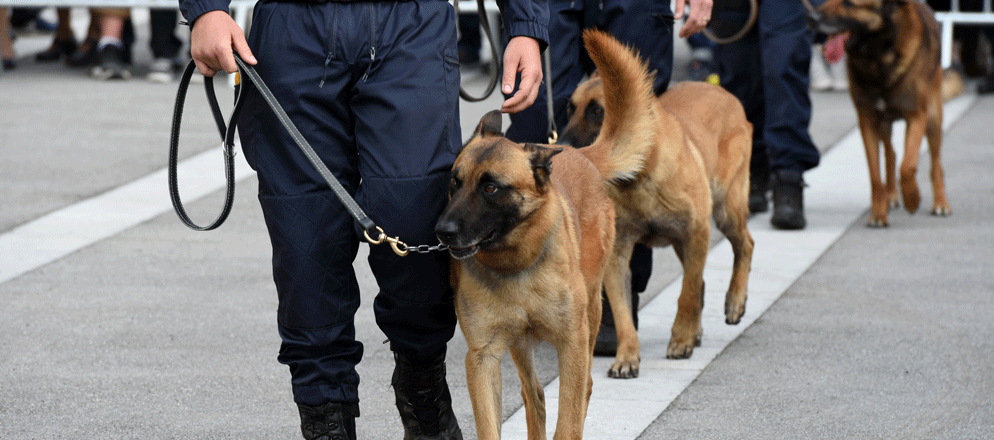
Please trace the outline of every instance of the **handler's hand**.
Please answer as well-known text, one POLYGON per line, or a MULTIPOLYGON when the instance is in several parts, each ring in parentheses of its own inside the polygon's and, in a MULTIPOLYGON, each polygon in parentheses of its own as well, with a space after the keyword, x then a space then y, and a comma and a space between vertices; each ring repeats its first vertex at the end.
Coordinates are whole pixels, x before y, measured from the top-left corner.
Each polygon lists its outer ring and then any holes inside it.
POLYGON ((228 73, 234 73, 237 69, 232 48, 236 51, 246 63, 254 66, 257 62, 250 50, 242 30, 226 12, 219 10, 204 13, 194 22, 191 32, 191 54, 199 71, 205 76, 212 77, 217 72, 222 70, 228 73))
MULTIPOLYGON (((690 12, 684 25, 679 34, 680 38, 686 38, 704 29, 711 17, 713 0, 689 0, 690 6, 690 12)), ((683 18, 685 6, 687 0, 676 0, 675 7, 674 20, 683 18)))
POLYGON ((514 84, 517 73, 521 72, 521 80, 517 92, 503 103, 501 111, 505 113, 515 113, 525 109, 532 105, 537 97, 543 76, 538 41, 529 37, 519 36, 511 39, 508 43, 504 53, 504 68, 502 84, 502 91, 505 95, 511 93, 514 89, 514 84))

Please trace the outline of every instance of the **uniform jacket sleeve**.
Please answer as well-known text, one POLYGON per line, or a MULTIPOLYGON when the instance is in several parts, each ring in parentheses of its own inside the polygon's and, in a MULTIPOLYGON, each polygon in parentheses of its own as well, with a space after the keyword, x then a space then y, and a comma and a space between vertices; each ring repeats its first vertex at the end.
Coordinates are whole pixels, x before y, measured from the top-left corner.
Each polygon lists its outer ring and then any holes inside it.
POLYGON ((179 0, 179 8, 183 16, 191 27, 198 18, 205 13, 215 10, 219 10, 229 13, 229 0, 179 0))
POLYGON ((548 0, 497 0, 498 5, 501 10, 505 25, 504 24, 507 39, 519 36, 531 37, 539 41, 541 51, 548 45, 548 25, 550 15, 548 5, 548 0))

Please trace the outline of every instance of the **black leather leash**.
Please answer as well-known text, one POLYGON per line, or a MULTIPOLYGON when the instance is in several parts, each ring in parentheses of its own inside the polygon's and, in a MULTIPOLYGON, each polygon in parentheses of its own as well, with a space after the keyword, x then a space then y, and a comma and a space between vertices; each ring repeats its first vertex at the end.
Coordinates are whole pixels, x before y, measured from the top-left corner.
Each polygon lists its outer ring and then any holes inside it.
MULTIPOLYGON (((242 97, 244 86, 237 88, 234 107, 230 118, 226 124, 220 110, 214 90, 212 77, 205 77, 205 88, 209 103, 222 140, 225 159, 226 197, 221 213, 214 222, 207 226, 199 226, 190 219, 185 210, 179 195, 177 177, 178 142, 182 113, 186 95, 196 62, 191 61, 181 77, 175 106, 172 127, 168 168, 168 176, 170 196, 175 210, 183 223, 192 229, 202 231, 215 229, 222 224, 230 212, 233 203, 234 189, 234 136, 237 117, 242 107, 242 97)), ((309 161, 329 185, 336 196, 362 228, 366 239, 373 245, 389 242, 395 253, 400 256, 405 256, 410 252, 426 253, 434 251, 444 251, 448 249, 445 245, 430 245, 410 246, 395 237, 390 237, 368 217, 320 159, 315 151, 292 122, 275 97, 253 68, 245 63, 236 53, 235 60, 238 65, 240 76, 254 84, 258 91, 309 161)))

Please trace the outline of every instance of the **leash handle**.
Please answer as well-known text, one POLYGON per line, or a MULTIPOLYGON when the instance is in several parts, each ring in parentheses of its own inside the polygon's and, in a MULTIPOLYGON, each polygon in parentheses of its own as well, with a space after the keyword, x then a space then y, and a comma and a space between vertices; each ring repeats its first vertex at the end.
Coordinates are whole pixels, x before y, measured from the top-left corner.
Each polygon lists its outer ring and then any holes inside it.
MULTIPOLYGON (((168 163, 168 183, 170 196, 174 209, 182 222, 191 229, 199 231, 207 231, 215 229, 223 223, 230 213, 233 204, 235 183, 234 178, 234 162, 233 135, 227 134, 229 130, 233 134, 234 123, 231 124, 230 130, 226 126, 214 93, 212 78, 205 78, 205 87, 214 117, 223 142, 225 168, 226 194, 224 204, 220 213, 214 221, 206 226, 201 226, 195 223, 186 212, 179 194, 177 172, 179 135, 184 104, 192 75, 195 68, 195 62, 191 61, 186 68, 180 80, 173 115, 168 163)), ((240 94, 238 95, 232 117, 232 122, 241 106, 240 94)))

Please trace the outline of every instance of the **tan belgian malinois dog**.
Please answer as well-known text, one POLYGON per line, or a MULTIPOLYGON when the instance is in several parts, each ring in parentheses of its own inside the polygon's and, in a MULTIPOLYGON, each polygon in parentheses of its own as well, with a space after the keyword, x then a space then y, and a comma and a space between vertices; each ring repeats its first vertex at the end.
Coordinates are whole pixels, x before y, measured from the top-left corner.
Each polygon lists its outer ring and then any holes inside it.
POLYGON ((912 0, 828 0, 819 8, 821 24, 830 31, 848 31, 850 35, 846 47, 850 92, 855 107, 868 161, 871 185, 871 210, 867 223, 871 228, 888 226, 888 210, 898 206, 898 195, 895 152, 891 141, 892 123, 899 118, 907 121, 904 155, 900 169, 900 196, 907 211, 914 214, 922 198, 915 178, 923 136, 927 136, 931 162, 931 180, 933 192, 932 215, 947 216, 953 213, 946 197, 943 170, 940 158, 942 135, 943 90, 945 85, 940 64, 940 45, 938 25, 930 8, 923 3, 912 0), (886 183, 881 178, 880 149, 883 143, 886 183))
POLYGON ((574 116, 593 101, 603 106, 603 122, 600 132, 590 146, 578 150, 597 165, 616 210, 616 240, 612 259, 604 281, 617 330, 619 348, 608 376, 625 378, 638 376, 639 342, 628 308, 614 304, 626 304, 625 298, 609 298, 613 294, 620 294, 633 248, 637 242, 652 246, 672 245, 684 268, 683 282, 667 358, 687 358, 700 342, 704 287, 703 273, 710 244, 711 218, 730 242, 734 253, 734 267, 725 303, 726 323, 737 324, 744 313, 754 240, 747 229, 748 209, 749 171, 752 143, 752 128, 738 99, 719 87, 703 83, 682 83, 657 98, 653 94, 651 76, 637 54, 603 31, 587 30, 583 33, 587 50, 598 69, 599 76, 580 86, 573 96, 574 116))
POLYGON ((467 381, 479 439, 499 439, 502 416, 500 361, 509 349, 521 380, 529 439, 546 438, 544 390, 535 373, 532 348, 541 340, 547 341, 558 350, 560 389, 556 439, 581 439, 592 386, 591 372, 593 349, 601 317, 601 284, 615 240, 615 211, 594 165, 574 148, 513 143, 501 135, 501 114, 495 110, 483 117, 474 134, 456 160, 451 173, 450 200, 435 228, 440 241, 448 246, 453 259, 451 281, 455 291, 455 308, 469 348, 466 358, 467 381))

